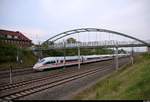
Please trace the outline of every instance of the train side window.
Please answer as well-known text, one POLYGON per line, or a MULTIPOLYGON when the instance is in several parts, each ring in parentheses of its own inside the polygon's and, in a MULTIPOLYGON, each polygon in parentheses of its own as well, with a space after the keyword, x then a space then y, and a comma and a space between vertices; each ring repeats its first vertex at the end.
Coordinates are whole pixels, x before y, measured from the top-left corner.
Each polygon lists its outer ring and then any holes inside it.
POLYGON ((46 64, 51 64, 51 62, 45 62, 47 63, 43 63, 46 64))
POLYGON ((61 60, 60 59, 60 63, 63 63, 65 61, 61 60))
POLYGON ((52 64, 56 62, 54 61, 49 62, 51 61, 49 61, 44 64, 52 64))
POLYGON ((51 61, 51 64, 55 63, 55 61, 51 61))

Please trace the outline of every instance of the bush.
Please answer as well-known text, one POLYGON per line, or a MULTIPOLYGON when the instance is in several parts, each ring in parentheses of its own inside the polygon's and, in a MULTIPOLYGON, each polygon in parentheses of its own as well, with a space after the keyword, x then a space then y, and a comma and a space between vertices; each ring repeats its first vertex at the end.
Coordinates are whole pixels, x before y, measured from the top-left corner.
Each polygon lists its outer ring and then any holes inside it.
MULTIPOLYGON (((95 48, 97 49, 89 48, 81 48, 80 51, 80 55, 86 55, 101 54, 112 54, 113 52, 113 50, 112 49, 102 48, 95 48)), ((64 50, 65 49, 60 49, 62 50, 46 50, 42 52, 43 56, 43 57, 52 56, 64 56, 64 50)), ((66 56, 73 56, 78 55, 78 49, 77 48, 73 48, 71 49, 67 49, 65 50, 66 52, 66 56)))
POLYGON ((0 59, 0 63, 5 62, 14 62, 16 59, 17 52, 15 51, 17 51, 17 47, 8 45, 7 46, 5 45, 6 46, 3 45, 1 46, 0 47, 0 57, 1 55, 0 59))

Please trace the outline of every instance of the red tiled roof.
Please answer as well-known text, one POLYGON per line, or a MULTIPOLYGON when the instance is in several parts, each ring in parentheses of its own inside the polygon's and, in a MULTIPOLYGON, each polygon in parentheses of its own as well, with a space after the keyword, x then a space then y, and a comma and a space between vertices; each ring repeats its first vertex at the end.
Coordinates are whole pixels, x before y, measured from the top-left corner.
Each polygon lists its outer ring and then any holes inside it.
POLYGON ((32 41, 21 33, 22 32, 16 31, 12 31, 4 30, 0 30, 0 34, 9 35, 13 36, 17 36, 19 40, 32 41))

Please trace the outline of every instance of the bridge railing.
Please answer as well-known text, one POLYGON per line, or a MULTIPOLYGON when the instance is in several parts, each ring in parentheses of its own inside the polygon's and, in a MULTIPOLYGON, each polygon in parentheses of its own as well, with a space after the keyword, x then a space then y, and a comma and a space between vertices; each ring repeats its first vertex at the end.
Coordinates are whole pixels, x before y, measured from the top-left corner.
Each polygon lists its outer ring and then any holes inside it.
POLYGON ((64 46, 68 48, 68 47, 71 48, 78 47, 78 46, 82 47, 86 47, 99 46, 113 46, 122 45, 120 46, 127 45, 133 45, 142 44, 140 42, 136 41, 117 41, 111 40, 109 41, 101 41, 87 42, 83 42, 69 43, 61 43, 63 42, 59 43, 55 43, 54 45, 50 45, 49 48, 63 48, 64 46))

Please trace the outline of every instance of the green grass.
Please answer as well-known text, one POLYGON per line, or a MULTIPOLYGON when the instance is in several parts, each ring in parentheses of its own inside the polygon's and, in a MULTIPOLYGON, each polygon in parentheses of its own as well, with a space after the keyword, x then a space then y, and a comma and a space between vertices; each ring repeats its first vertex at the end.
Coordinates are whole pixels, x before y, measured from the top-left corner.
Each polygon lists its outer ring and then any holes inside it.
POLYGON ((108 99, 106 100, 121 99, 129 99, 133 100, 138 99, 147 100, 145 99, 150 99, 150 55, 146 54, 143 55, 138 57, 136 60, 134 65, 123 69, 118 71, 119 72, 114 72, 107 77, 102 80, 90 88, 80 93, 76 96, 75 95, 74 99, 87 100, 95 99, 99 100, 103 99, 102 100, 108 99))

